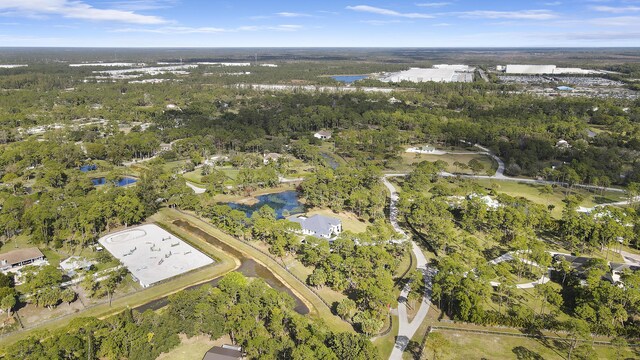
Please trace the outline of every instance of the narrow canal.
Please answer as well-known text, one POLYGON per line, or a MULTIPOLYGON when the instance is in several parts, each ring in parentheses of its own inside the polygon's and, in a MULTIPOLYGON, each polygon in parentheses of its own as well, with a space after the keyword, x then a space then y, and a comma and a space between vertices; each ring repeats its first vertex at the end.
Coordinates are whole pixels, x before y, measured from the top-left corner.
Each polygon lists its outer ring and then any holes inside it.
MULTIPOLYGON (((175 220, 173 224, 198 236, 227 253, 236 258, 241 262, 241 266, 235 270, 248 277, 260 278, 264 280, 268 285, 276 290, 289 294, 295 301, 295 305, 294 309, 298 314, 309 314, 309 309, 299 297, 297 296, 274 275, 269 269, 253 260, 245 257, 243 253, 225 243, 213 236, 183 220, 175 220)), ((168 297, 163 297, 134 308, 134 310, 141 312, 148 310, 157 310, 168 305, 168 297)), ((194 285, 186 289, 188 290, 196 289, 206 284, 216 286, 221 278, 220 276, 201 284, 194 285)))

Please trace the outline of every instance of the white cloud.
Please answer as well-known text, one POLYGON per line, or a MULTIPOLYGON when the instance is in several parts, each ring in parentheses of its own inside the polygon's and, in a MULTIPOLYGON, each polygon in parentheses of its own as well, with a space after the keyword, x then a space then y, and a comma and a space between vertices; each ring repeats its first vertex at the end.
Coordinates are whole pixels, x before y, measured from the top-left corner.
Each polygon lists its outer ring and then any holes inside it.
POLYGON ((111 1, 106 3, 117 9, 133 11, 140 11, 162 9, 169 8, 175 6, 179 0, 119 0, 115 1, 111 1))
POLYGON ((557 18, 556 14, 548 10, 532 10, 510 11, 491 11, 477 10, 475 11, 470 11, 457 13, 460 17, 476 18, 499 19, 510 19, 533 20, 548 20, 557 18))
POLYGON ((548 6, 557 6, 562 5, 562 2, 558 1, 554 1, 556 2, 547 2, 543 3, 543 5, 548 6))
POLYGON ((0 0, 0 10, 7 10, 15 16, 23 16, 34 17, 46 15, 56 15, 76 19, 96 21, 112 21, 139 24, 162 24, 168 22, 162 18, 155 16, 139 14, 129 10, 107 9, 100 9, 92 6, 81 1, 61 0, 0 0))
POLYGON ((381 8, 365 5, 358 5, 356 6, 347 6, 346 9, 361 12, 371 13, 381 15, 399 17, 419 19, 425 19, 434 18, 434 16, 429 14, 417 13, 402 13, 397 11, 381 8))
POLYGON ((379 26, 391 24, 406 23, 412 23, 412 21, 408 20, 364 20, 360 22, 363 23, 371 25, 378 26, 379 26))
POLYGON ((437 8, 447 6, 453 4, 450 2, 430 2, 428 3, 419 3, 415 5, 419 7, 437 8))
POLYGON ((195 34, 210 34, 233 33, 259 31, 283 31, 290 32, 303 29, 302 25, 281 24, 283 25, 267 26, 242 26, 235 28, 202 27, 171 26, 156 28, 121 28, 112 30, 112 32, 123 32, 132 33, 136 32, 174 35, 195 34))
POLYGON ((628 6, 622 7, 602 6, 594 6, 590 8, 598 12, 617 13, 639 12, 640 10, 640 6, 628 6))
POLYGON ((311 15, 303 13, 287 12, 280 12, 275 14, 278 16, 283 17, 290 17, 288 18, 295 17, 311 17, 311 15))

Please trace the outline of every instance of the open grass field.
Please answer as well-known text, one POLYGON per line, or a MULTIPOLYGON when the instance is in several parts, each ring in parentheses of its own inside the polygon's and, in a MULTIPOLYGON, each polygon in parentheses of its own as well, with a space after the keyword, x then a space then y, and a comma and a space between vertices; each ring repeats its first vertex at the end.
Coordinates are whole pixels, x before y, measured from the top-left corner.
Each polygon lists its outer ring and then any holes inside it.
MULTIPOLYGON (((553 194, 543 194, 539 191, 545 186, 537 184, 520 183, 511 181, 499 181, 487 179, 474 179, 473 181, 488 189, 495 189, 497 192, 516 197, 523 197, 533 202, 545 205, 554 205, 555 207, 551 214, 555 217, 560 217, 565 206, 562 201, 565 197, 565 192, 567 189, 560 187, 556 187, 553 194)), ((584 196, 584 201, 579 205, 585 207, 592 207, 598 204, 622 201, 625 197, 624 193, 605 192, 603 196, 581 189, 573 189, 572 192, 584 196)))
MULTIPOLYGON (((567 352, 565 341, 548 339, 546 345, 542 340, 530 338, 489 334, 479 334, 446 330, 441 332, 449 342, 444 356, 438 358, 447 360, 462 359, 533 359, 556 359, 561 360, 567 358, 567 352)), ((616 353, 612 346, 594 346, 595 354, 598 359, 616 359, 616 353)), ((640 355, 637 349, 624 348, 621 359, 637 359, 640 355)), ((422 359, 432 359, 434 355, 426 349, 423 353, 422 359)))
POLYGON ((230 343, 230 341, 226 335, 220 339, 214 341, 207 336, 201 335, 188 338, 181 333, 180 338, 182 343, 168 353, 163 353, 155 360, 199 360, 203 358, 205 353, 214 346, 219 346, 223 344, 230 343))
POLYGON ((344 212, 336 213, 329 209, 314 208, 307 211, 306 214, 309 216, 319 214, 340 219, 342 223, 343 229, 345 231, 350 231, 356 233, 360 233, 365 232, 367 228, 371 223, 367 221, 363 221, 357 218, 355 214, 348 212, 344 212))
POLYGON ((423 161, 427 161, 434 162, 440 160, 447 162, 448 166, 444 171, 455 173, 473 174, 470 169, 464 169, 454 166, 455 162, 466 164, 473 159, 476 159, 484 165, 485 171, 477 175, 482 175, 493 174, 497 168, 497 164, 488 156, 480 154, 464 154, 460 155, 448 154, 441 155, 429 154, 420 154, 403 152, 401 155, 402 161, 397 170, 410 171, 414 165, 423 161))

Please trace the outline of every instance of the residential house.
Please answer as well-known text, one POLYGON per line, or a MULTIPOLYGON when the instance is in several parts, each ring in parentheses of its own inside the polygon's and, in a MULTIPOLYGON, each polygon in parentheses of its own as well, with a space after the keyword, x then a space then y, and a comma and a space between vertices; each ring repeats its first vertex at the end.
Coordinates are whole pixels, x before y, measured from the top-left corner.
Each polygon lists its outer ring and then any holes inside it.
POLYGON ((38 248, 34 247, 33 248, 21 249, 8 252, 4 254, 0 254, 0 271, 4 271, 9 270, 13 268, 26 265, 31 264, 37 261, 44 260, 44 255, 38 248))
POLYGON ((317 132, 314 135, 314 137, 318 139, 325 140, 331 139, 332 135, 332 134, 330 131, 322 130, 317 132))
POLYGON ((202 360, 238 360, 243 359, 242 351, 240 347, 229 345, 225 345, 221 346, 217 346, 210 349, 204 356, 202 360))
POLYGON ((295 222, 300 224, 302 229, 301 231, 303 235, 308 235, 329 240, 334 238, 342 232, 342 225, 340 219, 318 214, 310 217, 300 216, 293 216, 288 218, 289 221, 295 222))
POLYGON ((265 153, 263 156, 263 163, 266 165, 271 162, 277 162, 281 157, 282 159, 283 155, 278 153, 265 153))

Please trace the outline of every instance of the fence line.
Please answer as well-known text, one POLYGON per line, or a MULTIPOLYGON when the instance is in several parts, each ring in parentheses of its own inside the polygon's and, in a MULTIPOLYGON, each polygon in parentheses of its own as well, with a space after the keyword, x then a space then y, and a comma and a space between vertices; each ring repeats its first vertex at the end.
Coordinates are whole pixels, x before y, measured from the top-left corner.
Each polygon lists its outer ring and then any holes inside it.
MULTIPOLYGON (((435 330, 454 331, 471 333, 491 335, 509 336, 514 337, 529 338, 546 339, 563 340, 567 340, 567 338, 556 336, 551 336, 536 334, 526 334, 520 333, 506 332, 491 330, 470 329, 445 326, 431 326, 431 330, 435 330)), ((589 341, 599 345, 612 345, 611 341, 594 340, 589 341)), ((640 344, 628 344, 629 347, 640 347, 640 344)), ((586 342, 590 340, 580 340, 586 342)))

